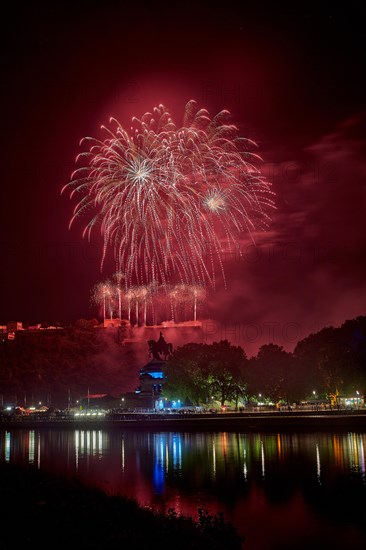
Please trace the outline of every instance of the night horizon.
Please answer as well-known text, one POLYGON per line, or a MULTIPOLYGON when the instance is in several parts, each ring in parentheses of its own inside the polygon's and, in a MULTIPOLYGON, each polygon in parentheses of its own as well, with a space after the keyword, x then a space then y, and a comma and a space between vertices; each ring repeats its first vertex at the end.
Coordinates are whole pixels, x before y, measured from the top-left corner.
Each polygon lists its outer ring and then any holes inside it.
POLYGON ((100 12, 94 4, 80 2, 75 8, 57 3, 45 8, 35 1, 19 14, 8 13, 9 26, 4 36, 3 59, 6 86, 3 91, 4 119, 5 187, 3 191, 1 297, 0 324, 10 321, 72 323, 81 318, 101 317, 97 307, 89 305, 92 286, 115 273, 115 266, 110 254, 100 272, 103 243, 97 229, 89 241, 82 239, 83 223, 76 222, 69 232, 68 225, 75 204, 59 191, 69 181, 83 136, 103 137, 100 128, 112 115, 128 128, 132 116, 138 116, 162 103, 171 110, 173 118, 180 124, 186 103, 193 98, 212 115, 227 108, 241 135, 255 141, 263 161, 261 169, 276 194, 276 209, 267 232, 255 235, 255 246, 244 234, 240 240, 241 255, 223 252, 227 290, 219 283, 215 292, 208 288, 207 302, 199 315, 231 330, 245 331, 245 327, 256 326, 262 330, 255 347, 272 340, 268 332, 276 330, 274 341, 289 349, 293 346, 282 334, 293 325, 298 340, 327 326, 336 326, 365 313, 364 150, 365 107, 363 93, 362 54, 363 50, 362 19, 355 11, 309 9, 307 13, 250 7, 206 10, 197 6, 194 18, 188 5, 185 9, 142 6, 138 9, 107 6, 100 12), (123 32, 118 31, 123 20, 123 32))

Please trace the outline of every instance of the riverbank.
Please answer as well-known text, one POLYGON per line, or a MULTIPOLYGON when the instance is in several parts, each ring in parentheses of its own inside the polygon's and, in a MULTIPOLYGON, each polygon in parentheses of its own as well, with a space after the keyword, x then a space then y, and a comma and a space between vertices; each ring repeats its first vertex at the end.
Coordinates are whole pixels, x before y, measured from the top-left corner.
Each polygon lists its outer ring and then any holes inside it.
POLYGON ((366 411, 362 410, 353 411, 349 410, 335 410, 333 411, 265 412, 251 413, 219 413, 215 414, 205 413, 199 414, 191 413, 187 414, 137 413, 116 413, 103 416, 88 416, 80 417, 68 416, 42 417, 3 417, 0 421, 0 426, 6 429, 14 428, 33 429, 51 428, 58 429, 111 429, 134 430, 163 431, 239 431, 243 432, 260 431, 280 431, 355 430, 366 430, 366 411))
POLYGON ((157 513, 140 506, 133 500, 117 496, 111 497, 96 489, 87 488, 78 480, 51 475, 32 468, 22 468, 9 464, 0 464, 0 475, 3 506, 2 517, 3 525, 8 526, 0 531, 0 547, 5 550, 20 546, 26 548, 98 548, 119 549, 127 547, 133 550, 162 547, 183 550, 190 548, 201 550, 211 549, 216 550, 239 550, 242 546, 242 541, 235 528, 220 515, 210 515, 202 509, 199 513, 197 521, 170 511, 166 514, 157 513))

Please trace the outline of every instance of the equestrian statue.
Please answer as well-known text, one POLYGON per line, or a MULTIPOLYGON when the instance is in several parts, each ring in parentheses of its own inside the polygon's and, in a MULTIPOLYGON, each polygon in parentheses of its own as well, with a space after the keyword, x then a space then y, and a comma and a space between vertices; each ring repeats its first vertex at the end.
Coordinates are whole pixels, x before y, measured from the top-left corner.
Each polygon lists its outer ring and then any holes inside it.
POLYGON ((154 360, 167 360, 167 357, 173 353, 173 346, 171 343, 167 343, 164 338, 162 332, 160 332, 160 338, 156 341, 152 340, 148 340, 149 352, 149 356, 152 356, 154 360))

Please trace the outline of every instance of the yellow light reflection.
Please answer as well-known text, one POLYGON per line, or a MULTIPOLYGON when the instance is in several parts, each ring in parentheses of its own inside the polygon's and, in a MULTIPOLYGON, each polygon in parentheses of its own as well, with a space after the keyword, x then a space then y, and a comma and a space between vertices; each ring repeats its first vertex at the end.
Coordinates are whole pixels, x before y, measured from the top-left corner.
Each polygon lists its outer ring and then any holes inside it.
POLYGON ((213 470, 213 474, 215 478, 216 476, 216 451, 215 444, 215 440, 213 437, 212 442, 212 454, 213 470))
POLYGON ((125 469, 125 443, 124 438, 122 435, 121 446, 121 467, 123 473, 125 469))

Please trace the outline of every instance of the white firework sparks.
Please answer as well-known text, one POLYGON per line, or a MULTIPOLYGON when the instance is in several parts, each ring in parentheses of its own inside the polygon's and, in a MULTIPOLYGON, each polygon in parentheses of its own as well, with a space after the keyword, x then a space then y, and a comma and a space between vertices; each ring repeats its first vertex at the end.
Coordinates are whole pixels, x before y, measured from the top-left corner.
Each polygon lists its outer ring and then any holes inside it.
POLYGON ((239 137, 237 128, 228 122, 229 113, 223 110, 211 119, 206 109, 198 109, 196 102, 190 101, 186 106, 182 128, 178 128, 163 104, 138 120, 134 118, 131 130, 127 132, 115 118, 110 120, 111 128, 102 127, 108 134, 104 141, 88 138, 81 141, 89 143, 89 149, 77 157, 87 162, 73 173, 71 181, 63 188, 82 196, 75 208, 70 224, 89 211, 93 212, 84 230, 89 236, 93 227, 100 224, 104 242, 103 264, 108 246, 112 245, 117 270, 124 274, 126 289, 136 285, 162 284, 167 285, 172 281, 196 285, 215 284, 215 271, 218 264, 223 274, 220 253, 224 245, 226 249, 237 246, 239 239, 259 229, 266 229, 269 221, 268 210, 274 206, 270 186, 256 166, 261 159, 250 150, 256 145, 249 140, 239 137))

